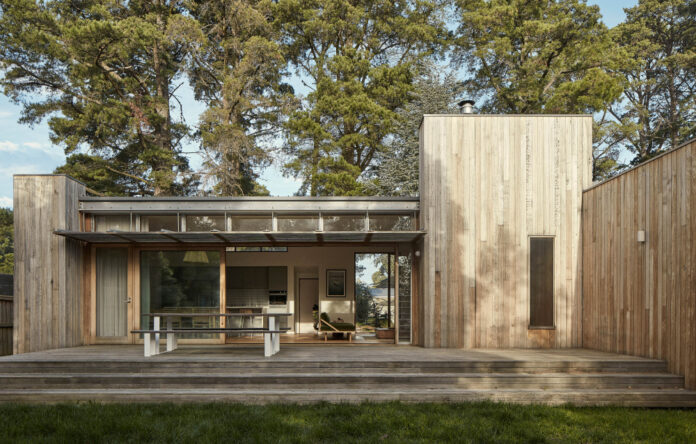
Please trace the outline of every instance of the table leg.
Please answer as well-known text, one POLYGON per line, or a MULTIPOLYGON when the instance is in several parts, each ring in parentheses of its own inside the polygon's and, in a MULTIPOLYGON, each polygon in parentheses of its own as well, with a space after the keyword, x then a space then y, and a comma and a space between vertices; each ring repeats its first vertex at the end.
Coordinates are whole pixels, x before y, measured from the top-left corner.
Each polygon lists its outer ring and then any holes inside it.
POLYGON ((272 350, 271 339, 270 334, 266 333, 264 335, 264 356, 269 358, 272 354, 272 350))
MULTIPOLYGON (((154 345, 153 343, 154 349, 153 354, 156 354, 155 355, 160 353, 160 333, 155 333, 154 336, 154 345)), ((160 330, 160 317, 158 316, 154 316, 153 324, 154 330, 160 330)))
POLYGON ((150 357, 152 353, 151 354, 151 350, 150 333, 144 333, 144 356, 146 357, 150 357))
MULTIPOLYGON (((279 348, 279 334, 275 333, 270 334, 271 338, 272 354, 278 353, 279 348)), ((268 321, 268 326, 269 330, 274 331, 272 330, 277 330, 278 324, 276 316, 269 316, 268 321)))
MULTIPOLYGON (((177 347, 177 342, 176 337, 174 333, 167 333, 167 351, 169 352, 175 350, 177 347)), ((173 327, 174 321, 173 317, 168 317, 167 320, 167 330, 173 330, 173 327)))

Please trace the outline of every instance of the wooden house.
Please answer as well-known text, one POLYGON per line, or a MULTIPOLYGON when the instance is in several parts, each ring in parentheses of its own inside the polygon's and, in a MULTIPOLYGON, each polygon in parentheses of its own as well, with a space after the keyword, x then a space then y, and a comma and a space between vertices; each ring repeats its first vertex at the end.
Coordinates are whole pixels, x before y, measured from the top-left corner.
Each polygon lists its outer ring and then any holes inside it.
MULTIPOLYGON (((16 239, 14 353, 91 344, 140 343, 140 336, 130 331, 146 326, 148 311, 246 312, 288 312, 284 327, 294 336, 315 335, 318 313, 357 327, 359 340, 417 345, 427 348, 589 348, 666 359, 672 371, 686 376, 687 385, 696 389, 696 219, 696 167, 692 143, 601 184, 592 184, 592 117, 588 115, 425 115, 420 128, 420 197, 252 197, 230 198, 186 197, 93 197, 81 183, 62 175, 16 175, 13 183, 16 239), (367 291, 370 285, 386 287, 386 304, 383 291, 367 291), (381 294, 379 304, 369 300, 369 294, 381 294), (372 282, 362 275, 381 275, 372 282)), ((239 340, 229 335, 211 334, 188 338, 193 343, 224 343, 239 340)))

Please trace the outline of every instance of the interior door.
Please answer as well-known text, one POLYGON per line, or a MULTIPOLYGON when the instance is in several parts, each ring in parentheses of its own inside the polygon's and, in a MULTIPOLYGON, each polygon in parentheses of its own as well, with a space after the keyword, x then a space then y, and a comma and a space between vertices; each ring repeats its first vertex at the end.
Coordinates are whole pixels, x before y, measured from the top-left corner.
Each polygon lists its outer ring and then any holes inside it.
POLYGON ((318 279, 314 278, 301 278, 299 281, 299 307, 298 311, 299 315, 298 330, 299 333, 314 333, 314 319, 312 315, 312 310, 314 305, 318 305, 318 279))
POLYGON ((128 248, 96 248, 95 253, 95 328, 94 332, 97 342, 121 343, 129 342, 129 308, 130 300, 128 296, 128 248))

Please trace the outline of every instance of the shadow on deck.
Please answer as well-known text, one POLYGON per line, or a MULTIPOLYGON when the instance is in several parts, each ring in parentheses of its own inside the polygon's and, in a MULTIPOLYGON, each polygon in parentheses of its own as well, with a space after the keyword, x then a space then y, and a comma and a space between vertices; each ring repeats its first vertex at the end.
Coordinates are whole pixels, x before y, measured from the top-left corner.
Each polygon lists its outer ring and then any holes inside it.
POLYGON ((292 344, 283 345, 276 356, 264 358, 261 344, 231 344, 225 345, 183 345, 173 352, 145 358, 139 345, 105 345, 70 348, 0 357, 0 400, 21 402, 58 402, 68 400, 110 402, 154 402, 165 401, 188 402, 224 401, 256 403, 283 402, 346 402, 399 400, 409 402, 461 402, 487 400, 521 403, 646 406, 653 407, 696 407, 696 392, 684 390, 684 377, 668 374, 665 361, 580 349, 540 350, 426 349, 412 346, 374 345, 357 346, 292 344))

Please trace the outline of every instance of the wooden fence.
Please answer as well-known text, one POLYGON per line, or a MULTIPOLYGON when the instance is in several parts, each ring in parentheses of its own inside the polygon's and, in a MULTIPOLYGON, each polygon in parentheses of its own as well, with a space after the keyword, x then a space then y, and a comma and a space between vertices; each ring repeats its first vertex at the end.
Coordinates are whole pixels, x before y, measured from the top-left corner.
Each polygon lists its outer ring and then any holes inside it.
POLYGON ((583 347, 666 360, 670 371, 685 376, 687 388, 696 389, 696 140, 586 191, 583 196, 583 347))
POLYGON ((0 274, 0 356, 12 354, 12 350, 13 346, 12 341, 13 309, 13 275, 0 274))

